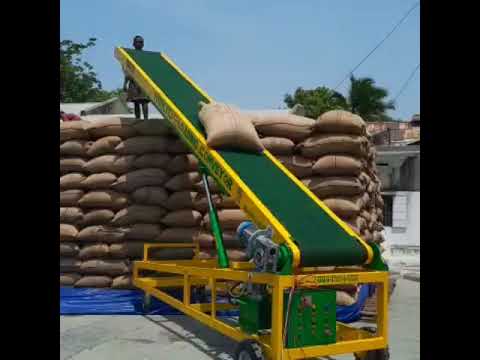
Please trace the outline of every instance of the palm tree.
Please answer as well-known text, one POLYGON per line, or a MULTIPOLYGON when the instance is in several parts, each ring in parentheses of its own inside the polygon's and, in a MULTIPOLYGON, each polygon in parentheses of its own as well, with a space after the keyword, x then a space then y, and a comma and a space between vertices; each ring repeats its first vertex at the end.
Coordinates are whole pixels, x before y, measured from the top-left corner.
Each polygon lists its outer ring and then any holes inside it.
POLYGON ((348 102, 351 112, 359 115, 366 121, 383 121, 389 118, 385 111, 390 110, 394 110, 395 106, 393 101, 386 101, 385 99, 388 95, 388 91, 385 89, 375 85, 375 81, 371 78, 362 78, 356 79, 352 74, 350 78, 351 85, 349 91, 348 98, 348 102))

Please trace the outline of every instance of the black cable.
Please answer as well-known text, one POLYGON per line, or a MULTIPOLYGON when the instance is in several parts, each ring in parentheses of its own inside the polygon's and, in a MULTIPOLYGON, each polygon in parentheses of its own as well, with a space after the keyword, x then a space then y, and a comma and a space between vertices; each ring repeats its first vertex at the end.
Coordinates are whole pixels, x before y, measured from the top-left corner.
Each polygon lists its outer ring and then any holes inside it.
POLYGON ((420 1, 419 1, 414 4, 414 5, 396 24, 390 32, 363 58, 352 70, 348 72, 346 76, 340 81, 334 89, 336 91, 343 83, 349 76, 351 74, 367 60, 383 43, 388 38, 389 38, 400 25, 420 3, 420 1))
POLYGON ((404 83, 399 91, 396 95, 393 100, 394 103, 397 99, 403 92, 406 88, 408 84, 414 76, 418 70, 420 66, 420 63, 419 63, 412 72, 404 83))

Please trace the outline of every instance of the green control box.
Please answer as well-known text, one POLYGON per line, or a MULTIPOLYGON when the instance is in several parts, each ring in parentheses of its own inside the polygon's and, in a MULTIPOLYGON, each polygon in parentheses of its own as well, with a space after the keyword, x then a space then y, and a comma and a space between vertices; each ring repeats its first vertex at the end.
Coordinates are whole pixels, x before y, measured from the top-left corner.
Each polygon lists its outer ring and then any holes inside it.
POLYGON ((271 326, 271 296, 264 296, 254 297, 244 296, 239 299, 240 309, 239 323, 241 330, 249 334, 255 334, 260 330, 269 329, 271 326))
MULTIPOLYGON (((336 292, 331 290, 302 290, 300 289, 294 292, 290 306, 289 319, 287 327, 287 348, 294 348, 308 346, 332 344, 336 342, 336 292)), ((286 293, 284 299, 285 317, 286 315, 289 295, 286 293)))

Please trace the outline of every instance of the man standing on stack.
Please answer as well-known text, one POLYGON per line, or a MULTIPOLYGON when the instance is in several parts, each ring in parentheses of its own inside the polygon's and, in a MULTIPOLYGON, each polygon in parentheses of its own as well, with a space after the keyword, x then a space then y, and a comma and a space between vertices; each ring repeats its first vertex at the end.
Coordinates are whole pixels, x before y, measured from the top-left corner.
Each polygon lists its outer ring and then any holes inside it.
MULTIPOLYGON (((135 117, 140 120, 141 114, 140 106, 141 106, 145 120, 148 120, 148 107, 149 99, 145 95, 139 86, 135 83, 133 79, 126 74, 124 82, 123 89, 127 94, 127 101, 134 102, 134 107, 135 117)), ((133 38, 133 47, 138 51, 142 51, 144 46, 144 39, 138 35, 133 38)))

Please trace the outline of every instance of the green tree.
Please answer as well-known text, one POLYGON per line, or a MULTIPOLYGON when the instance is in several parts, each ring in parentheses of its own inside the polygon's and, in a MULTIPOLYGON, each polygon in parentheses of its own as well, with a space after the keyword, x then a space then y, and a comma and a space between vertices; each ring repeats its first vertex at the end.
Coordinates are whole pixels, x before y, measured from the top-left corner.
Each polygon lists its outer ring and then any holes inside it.
POLYGON ((305 109, 305 116, 314 119, 326 111, 338 109, 347 109, 348 107, 345 97, 341 94, 323 86, 312 90, 305 90, 300 87, 296 89, 293 95, 285 94, 284 101, 289 108, 291 108, 297 104, 301 104, 305 109))
POLYGON ((350 87, 347 100, 348 102, 350 111, 359 115, 366 121, 391 121, 391 117, 386 114, 387 111, 396 109, 393 101, 387 101, 388 94, 388 90, 375 85, 375 81, 371 78, 366 77, 357 79, 352 75, 350 78, 350 87))
POLYGON ((96 38, 90 38, 85 44, 81 43, 76 43, 70 40, 64 40, 60 41, 60 94, 61 102, 91 102, 104 101, 118 94, 120 89, 112 91, 106 91, 102 89, 102 85, 95 72, 92 65, 82 59, 83 52, 87 49, 95 46, 96 38))

